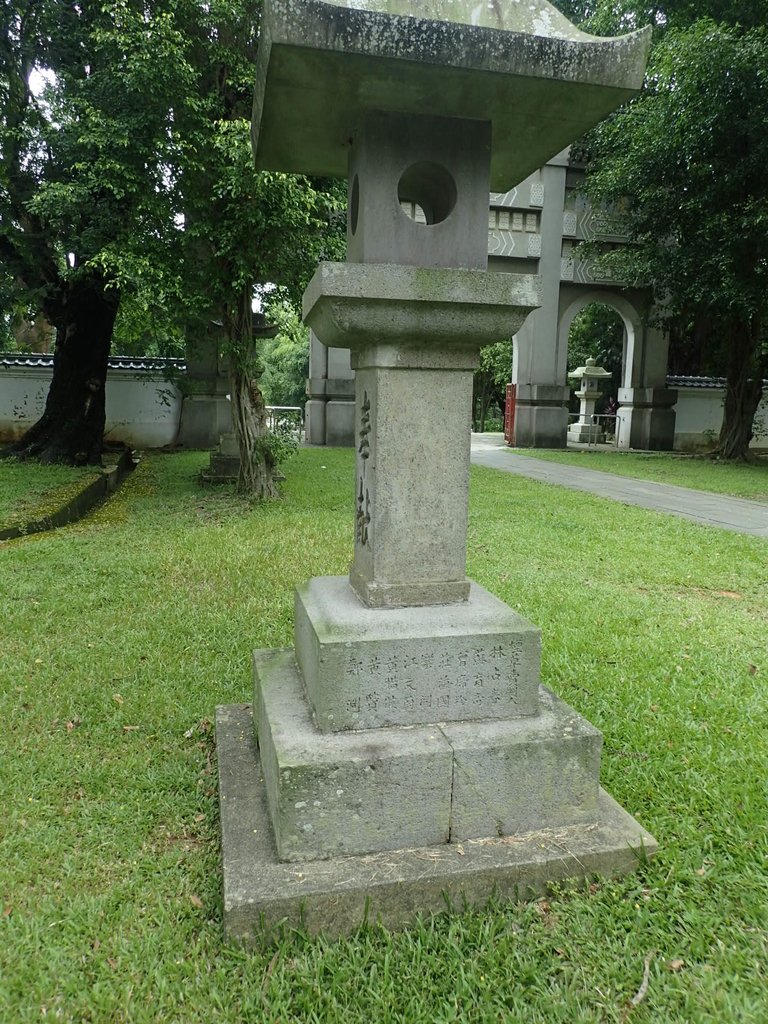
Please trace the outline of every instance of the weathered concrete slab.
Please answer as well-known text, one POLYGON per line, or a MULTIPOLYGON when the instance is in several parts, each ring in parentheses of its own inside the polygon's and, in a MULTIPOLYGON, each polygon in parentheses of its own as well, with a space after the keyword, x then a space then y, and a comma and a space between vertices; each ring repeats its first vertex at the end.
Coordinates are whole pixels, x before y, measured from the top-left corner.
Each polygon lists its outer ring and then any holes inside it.
POLYGON ((257 65, 253 129, 257 165, 262 168, 345 178, 348 148, 366 109, 459 117, 492 123, 491 188, 502 193, 535 170, 640 89, 650 42, 650 28, 615 40, 582 34, 545 0, 483 4, 468 0, 401 0, 349 0, 338 2, 268 0, 263 13, 257 65))
POLYGON ((587 824, 596 820, 599 814, 599 780, 602 737, 599 731, 549 690, 541 686, 538 716, 531 718, 500 722, 458 722, 441 724, 441 729, 454 753, 454 775, 451 809, 451 841, 518 834, 542 828, 587 824))
POLYGON ((295 606, 295 639, 296 657, 319 728, 324 732, 471 719, 503 719, 537 714, 542 631, 473 581, 467 603, 386 610, 386 615, 360 604, 346 577, 318 577, 297 588, 295 606))
POLYGON ((383 350, 379 358, 384 366, 388 354, 398 352, 398 365, 411 368, 436 366, 434 360, 443 356, 442 367, 458 366, 450 351, 472 352, 473 359, 465 365, 473 370, 478 348, 515 333, 530 312, 540 304, 540 283, 536 277, 525 274, 491 274, 481 270, 430 268, 393 264, 323 263, 319 265, 303 296, 303 318, 326 346, 358 350, 373 347, 383 350), (425 345, 437 351, 424 352, 425 345))
POLYGON ((313 723, 292 651, 258 651, 254 653, 256 726, 269 808, 280 860, 305 861, 349 854, 362 854, 405 846, 432 846, 449 840, 453 759, 452 749, 438 727, 396 728, 321 734, 313 723))
POLYGON ((600 790, 597 820, 593 824, 543 830, 501 839, 470 840, 460 845, 443 845, 302 863, 278 862, 266 802, 266 788, 255 742, 250 708, 242 704, 216 708, 216 733, 221 817, 225 932, 228 938, 251 944, 268 938, 275 927, 299 927, 333 938, 353 932, 364 920, 381 922, 389 928, 405 927, 419 915, 443 912, 447 907, 482 906, 493 896, 517 900, 545 892, 551 883, 602 876, 617 876, 634 870, 640 858, 655 853, 656 841, 607 794, 600 790))

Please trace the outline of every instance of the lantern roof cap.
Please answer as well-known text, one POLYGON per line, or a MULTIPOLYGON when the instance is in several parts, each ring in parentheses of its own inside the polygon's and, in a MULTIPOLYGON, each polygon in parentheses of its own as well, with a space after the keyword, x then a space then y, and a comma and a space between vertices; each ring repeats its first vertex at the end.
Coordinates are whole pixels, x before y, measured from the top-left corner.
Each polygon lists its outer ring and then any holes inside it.
POLYGON ((587 378, 599 379, 611 377, 611 373, 602 367, 596 365, 596 360, 590 356, 586 361, 586 365, 578 367, 567 375, 570 378, 578 379, 587 378))
POLYGON ((366 111, 378 110, 482 120, 492 122, 491 189, 503 192, 537 169, 641 88, 650 42, 650 29, 615 38, 594 37, 580 31, 545 0, 265 0, 257 61, 253 126, 256 161, 259 168, 346 178, 348 148, 366 111))

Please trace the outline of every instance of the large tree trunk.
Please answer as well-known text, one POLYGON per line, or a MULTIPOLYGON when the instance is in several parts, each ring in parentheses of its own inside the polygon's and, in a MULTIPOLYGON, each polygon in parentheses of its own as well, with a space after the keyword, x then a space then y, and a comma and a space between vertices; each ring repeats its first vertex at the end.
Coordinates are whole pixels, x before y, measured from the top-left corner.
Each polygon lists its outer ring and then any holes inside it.
POLYGON ((0 456, 80 465, 101 463, 105 419, 105 390, 108 360, 114 324, 119 305, 119 291, 107 287, 101 275, 77 276, 65 284, 54 308, 46 308, 46 314, 56 327, 53 375, 43 415, 19 441, 0 452, 0 456))
POLYGON ((269 445, 265 403, 258 385, 259 365, 256 357, 251 302, 253 287, 247 284, 241 291, 238 304, 226 310, 224 320, 229 330, 231 400, 233 428, 240 454, 240 468, 237 485, 237 490, 259 500, 276 497, 278 492, 273 479, 275 460, 269 445))
POLYGON ((749 447, 753 434, 754 417, 762 397, 762 375, 758 370, 756 357, 759 347, 759 331, 755 325, 735 325, 730 337, 728 372, 723 421, 716 456, 731 460, 745 460, 749 458, 749 447))
POLYGON ((240 468, 237 485, 238 492, 246 493, 259 500, 276 497, 278 493, 273 477, 274 458, 268 446, 268 432, 266 422, 266 412, 264 400, 255 378, 251 377, 247 367, 234 366, 231 375, 231 397, 233 426, 240 454, 240 468))

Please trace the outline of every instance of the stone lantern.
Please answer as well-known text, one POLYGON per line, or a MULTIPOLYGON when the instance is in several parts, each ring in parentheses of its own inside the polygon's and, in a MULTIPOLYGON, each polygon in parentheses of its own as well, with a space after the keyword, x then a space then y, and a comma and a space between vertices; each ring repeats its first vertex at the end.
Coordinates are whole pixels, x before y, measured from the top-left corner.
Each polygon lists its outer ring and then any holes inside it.
POLYGON ((600 383, 611 378, 610 372, 596 365, 596 360, 591 357, 586 360, 586 365, 579 367, 567 375, 581 384, 575 395, 580 401, 579 419, 568 428, 568 440, 577 443, 605 443, 605 432, 594 417, 596 404, 602 396, 600 383))
POLYGON ((286 921, 334 936, 355 928, 366 915, 397 926, 452 902, 484 903, 490 896, 531 894, 559 879, 632 870, 640 847, 652 853, 655 840, 599 787, 600 733, 540 683, 540 630, 465 575, 472 377, 482 345, 513 335, 539 300, 539 280, 529 275, 487 273, 488 190, 507 190, 640 88, 649 42, 646 31, 613 40, 583 35, 545 1, 482 3, 471 0, 267 0, 262 19, 254 116, 254 145, 258 167, 348 179, 348 261, 320 265, 304 296, 304 319, 324 345, 349 348, 356 373, 356 468, 351 519, 355 552, 348 576, 314 578, 296 590, 294 647, 254 653, 254 703, 217 709, 226 934, 248 942, 266 924, 286 921))

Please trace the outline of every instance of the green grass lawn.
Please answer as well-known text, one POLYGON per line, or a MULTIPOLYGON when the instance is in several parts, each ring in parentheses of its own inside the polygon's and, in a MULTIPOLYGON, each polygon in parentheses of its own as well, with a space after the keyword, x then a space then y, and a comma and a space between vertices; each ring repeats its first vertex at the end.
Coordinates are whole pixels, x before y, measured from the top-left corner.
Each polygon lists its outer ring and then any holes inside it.
POLYGON ((25 463, 10 460, 0 462, 0 528, 27 524, 57 511, 99 475, 99 471, 91 467, 77 468, 59 465, 44 466, 36 463, 25 463))
POLYGON ((147 457, 108 504, 80 524, 0 546, 0 793, 0 1021, 15 1024, 42 1020, 125 1024, 461 1022, 763 1024, 768 1017, 768 832, 766 709, 768 598, 768 543, 488 470, 473 468, 469 542, 469 574, 543 628, 543 680, 604 732, 603 785, 660 840, 659 856, 630 877, 524 905, 496 905, 483 912, 435 919, 396 935, 371 927, 348 941, 331 943, 296 935, 255 954, 223 943, 215 762, 211 722, 216 704, 250 701, 250 650, 292 643, 292 587, 310 575, 345 573, 352 553, 353 465, 351 451, 302 450, 287 464, 284 500, 253 508, 227 491, 199 488, 195 475, 208 460, 207 453, 147 457), (630 1006, 648 962, 648 990, 637 1007, 630 1006))
POLYGON ((768 502, 768 457, 758 457, 754 463, 735 464, 713 460, 704 456, 686 456, 667 453, 639 453, 580 450, 567 450, 515 449, 515 453, 552 462, 584 467, 627 477, 637 478, 765 502, 768 502))

